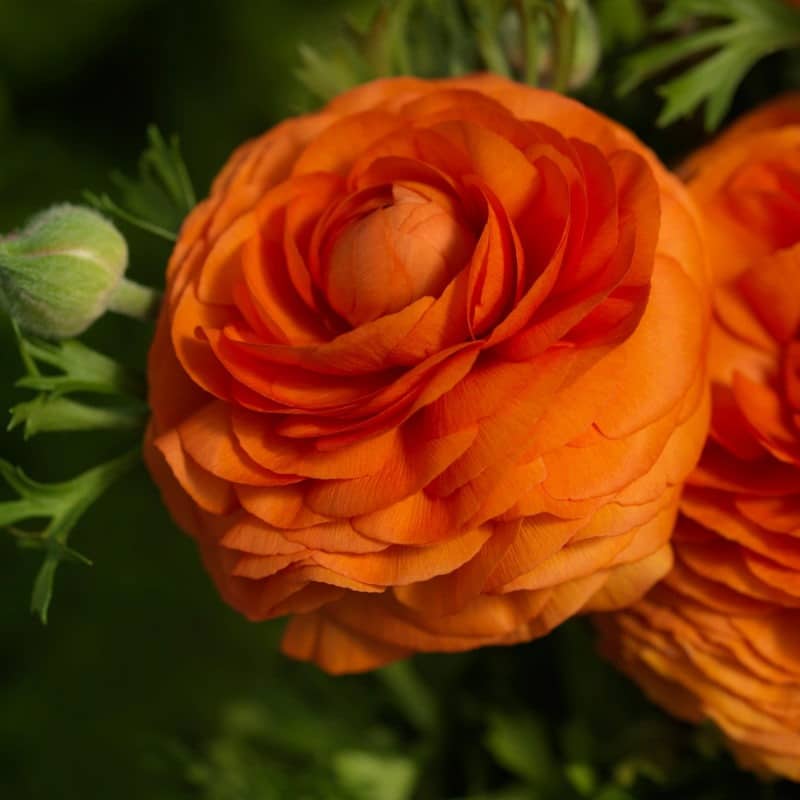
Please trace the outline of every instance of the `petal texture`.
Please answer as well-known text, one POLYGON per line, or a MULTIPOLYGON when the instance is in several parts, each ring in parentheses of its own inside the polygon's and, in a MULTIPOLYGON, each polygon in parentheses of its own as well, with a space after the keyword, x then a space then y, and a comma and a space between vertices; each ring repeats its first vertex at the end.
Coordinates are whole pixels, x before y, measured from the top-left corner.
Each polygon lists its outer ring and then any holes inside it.
MULTIPOLYGON (((697 217, 684 189, 630 133, 575 101, 489 76, 438 81, 399 79, 372 82, 343 95, 317 114, 289 120, 237 150, 184 226, 169 264, 166 299, 150 356, 151 421, 146 458, 176 521, 197 539, 205 563, 223 598, 251 620, 290 614, 285 651, 336 673, 366 670, 418 651, 451 651, 530 640, 584 610, 620 607, 638 598, 670 568, 669 537, 680 487, 699 454, 708 424, 705 359, 708 333, 708 276, 697 217)), ((772 430, 774 447, 786 446, 780 430, 772 430)))
POLYGON ((605 653, 638 681, 650 697, 680 717, 695 721, 710 719, 723 731, 742 766, 800 781, 800 437, 798 354, 800 350, 800 95, 788 95, 744 117, 709 146, 692 156, 683 169, 690 192, 702 211, 715 282, 711 344, 712 414, 711 433, 699 465, 688 480, 674 539, 674 565, 664 581, 630 609, 597 618, 605 653))

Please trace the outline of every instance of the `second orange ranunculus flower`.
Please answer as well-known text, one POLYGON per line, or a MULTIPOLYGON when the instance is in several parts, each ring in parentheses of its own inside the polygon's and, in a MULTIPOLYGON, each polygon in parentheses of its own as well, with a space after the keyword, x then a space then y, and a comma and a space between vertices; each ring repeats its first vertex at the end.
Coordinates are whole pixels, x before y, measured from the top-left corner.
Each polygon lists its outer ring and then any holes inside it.
POLYGON ((704 365, 707 307, 705 266, 695 221, 682 189, 632 135, 572 100, 491 77, 432 82, 404 79, 376 82, 344 95, 318 114, 290 120, 238 150, 184 226, 169 266, 166 299, 150 360, 152 418, 147 459, 174 516, 198 541, 208 568, 226 600, 253 620, 292 614, 283 644, 288 653, 336 672, 368 669, 416 651, 452 651, 537 637, 580 610, 615 608, 638 597, 671 566, 669 540, 681 482, 696 460, 706 432, 704 365))
POLYGON ((663 583, 630 610, 598 619, 607 653, 655 699, 673 713, 691 720, 712 719, 726 735, 743 765, 800 780, 800 95, 791 95, 750 114, 690 160, 685 169, 690 191, 705 215, 712 267, 718 283, 714 296, 714 322, 711 343, 712 414, 711 435, 698 468, 689 479, 674 540, 676 566, 663 583))

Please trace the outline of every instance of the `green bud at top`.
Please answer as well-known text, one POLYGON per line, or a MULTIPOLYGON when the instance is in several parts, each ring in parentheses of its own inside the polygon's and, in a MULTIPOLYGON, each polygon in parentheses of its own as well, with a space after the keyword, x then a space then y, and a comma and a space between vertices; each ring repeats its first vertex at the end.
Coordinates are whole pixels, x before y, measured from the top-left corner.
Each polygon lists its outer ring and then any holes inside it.
POLYGON ((125 239, 107 219, 89 208, 65 204, 52 207, 34 216, 20 233, 0 239, 0 304, 25 332, 50 339, 63 339, 79 335, 112 306, 115 293, 125 284, 124 275, 128 260, 128 251, 125 239))

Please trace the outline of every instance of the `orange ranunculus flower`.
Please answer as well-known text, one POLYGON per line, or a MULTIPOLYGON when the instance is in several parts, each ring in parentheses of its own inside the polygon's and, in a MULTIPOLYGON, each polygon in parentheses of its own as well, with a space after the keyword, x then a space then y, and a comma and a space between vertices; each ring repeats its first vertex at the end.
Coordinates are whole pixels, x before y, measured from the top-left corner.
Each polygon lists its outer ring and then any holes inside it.
POLYGON ((658 702, 674 713, 691 721, 710 717, 723 730, 743 765, 800 780, 800 95, 793 94, 752 113, 688 162, 686 171, 690 192, 706 215, 711 261, 717 283, 711 344, 712 413, 711 434, 699 466, 689 480, 674 541, 677 564, 664 582, 630 610, 598 619, 606 652, 658 702))
POLYGON ((580 610, 617 607, 638 598, 671 564, 669 541, 681 483, 696 461, 708 426, 704 370, 708 292, 699 231, 684 189, 630 133, 572 100, 489 76, 441 81, 402 79, 374 82, 343 95, 319 113, 290 120, 238 149, 183 228, 169 266, 166 299, 150 357, 151 417, 147 459, 175 518, 196 540, 224 599, 253 620, 291 614, 284 651, 335 673, 368 669, 418 651, 455 651, 536 638, 580 610))

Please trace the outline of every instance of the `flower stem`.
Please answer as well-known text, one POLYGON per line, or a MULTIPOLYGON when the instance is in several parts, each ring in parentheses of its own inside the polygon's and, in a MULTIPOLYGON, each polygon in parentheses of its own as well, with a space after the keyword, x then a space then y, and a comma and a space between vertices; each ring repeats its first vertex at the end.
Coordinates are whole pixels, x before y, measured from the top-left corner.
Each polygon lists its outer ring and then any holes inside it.
POLYGON ((157 316, 161 299, 161 292, 134 282, 123 277, 113 291, 108 306, 109 310, 143 321, 153 320, 157 316))
POLYGON ((575 0, 558 0, 555 11, 554 22, 555 53, 556 57, 554 84, 554 90, 563 93, 568 90, 572 73, 577 33, 576 18, 577 10, 575 0))
POLYGON ((521 40, 523 55, 523 81, 532 86, 537 86, 539 79, 539 30, 538 21, 539 9, 536 2, 531 3, 530 0, 516 0, 517 14, 520 20, 521 40))

